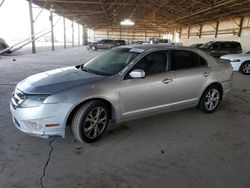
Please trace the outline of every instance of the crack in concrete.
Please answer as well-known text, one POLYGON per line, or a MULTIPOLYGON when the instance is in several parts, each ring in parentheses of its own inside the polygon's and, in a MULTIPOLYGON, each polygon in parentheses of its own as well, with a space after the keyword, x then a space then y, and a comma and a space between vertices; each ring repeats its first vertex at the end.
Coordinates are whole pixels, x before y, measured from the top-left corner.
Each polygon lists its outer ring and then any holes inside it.
POLYGON ((40 178, 40 182, 41 188, 44 188, 43 182, 43 178, 44 178, 46 174, 46 170, 51 158, 52 153, 54 148, 52 147, 52 143, 57 139, 54 139, 50 141, 49 144, 50 149, 47 161, 46 162, 43 169, 43 173, 41 177, 40 178))

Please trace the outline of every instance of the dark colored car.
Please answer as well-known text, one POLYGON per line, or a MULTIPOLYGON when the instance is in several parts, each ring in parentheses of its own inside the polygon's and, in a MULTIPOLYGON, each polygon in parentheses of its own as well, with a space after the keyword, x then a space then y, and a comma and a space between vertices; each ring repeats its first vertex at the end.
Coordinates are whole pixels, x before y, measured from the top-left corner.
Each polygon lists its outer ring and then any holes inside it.
POLYGON ((242 53, 242 48, 240 43, 239 42, 231 41, 211 41, 207 43, 206 43, 200 47, 200 49, 215 57, 219 57, 223 55, 230 54, 237 54, 242 53))
POLYGON ((202 43, 197 43, 190 45, 190 47, 199 48, 204 44, 202 43))
POLYGON ((90 49, 96 51, 98 49, 109 49, 119 46, 116 42, 115 40, 106 39, 102 39, 102 40, 96 42, 90 43, 88 45, 87 49, 90 49))
POLYGON ((126 45, 126 41, 124 40, 115 40, 115 42, 118 46, 125 45, 126 45))
POLYGON ((145 42, 143 41, 134 41, 132 44, 136 45, 143 44, 145 42))

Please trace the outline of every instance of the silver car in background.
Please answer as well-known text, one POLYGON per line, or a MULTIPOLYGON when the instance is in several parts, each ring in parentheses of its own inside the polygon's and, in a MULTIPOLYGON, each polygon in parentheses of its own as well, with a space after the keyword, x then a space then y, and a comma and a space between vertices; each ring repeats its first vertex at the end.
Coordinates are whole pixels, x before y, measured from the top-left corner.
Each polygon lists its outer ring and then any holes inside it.
POLYGON ((66 125, 70 125, 73 133, 76 139, 82 142, 93 142, 97 140, 101 137, 110 121, 117 123, 155 114, 192 107, 197 107, 202 111, 206 113, 214 112, 225 94, 230 91, 232 84, 232 78, 233 72, 230 63, 222 60, 217 60, 203 52, 197 49, 182 47, 175 47, 163 45, 141 45, 137 46, 129 46, 119 47, 109 51, 85 64, 72 67, 62 68, 37 74, 29 77, 17 84, 11 100, 10 107, 14 123, 17 128, 23 132, 45 138, 64 137, 66 125))

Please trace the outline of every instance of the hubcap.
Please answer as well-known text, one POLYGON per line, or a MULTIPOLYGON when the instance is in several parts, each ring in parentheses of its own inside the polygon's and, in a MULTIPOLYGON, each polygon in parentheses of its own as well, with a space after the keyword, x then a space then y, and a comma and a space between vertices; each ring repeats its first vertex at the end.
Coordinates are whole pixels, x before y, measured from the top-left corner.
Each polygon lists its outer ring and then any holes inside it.
POLYGON ((206 96, 206 99, 205 106, 208 111, 210 111, 214 110, 217 106, 219 102, 220 98, 220 94, 218 90, 214 89, 213 89, 209 90, 209 91, 206 96))
POLYGON ((250 63, 248 63, 244 65, 243 68, 243 72, 249 74, 250 72, 250 63))
POLYGON ((98 137, 104 130, 107 124, 108 119, 107 117, 107 113, 105 109, 101 107, 97 107, 90 111, 85 120, 84 125, 84 133, 88 138, 93 139, 98 137))

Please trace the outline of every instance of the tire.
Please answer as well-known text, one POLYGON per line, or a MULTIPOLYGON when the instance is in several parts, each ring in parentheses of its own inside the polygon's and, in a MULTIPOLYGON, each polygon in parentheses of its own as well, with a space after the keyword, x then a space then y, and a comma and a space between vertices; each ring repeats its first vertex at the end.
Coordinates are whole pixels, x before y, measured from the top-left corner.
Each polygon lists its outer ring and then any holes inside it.
POLYGON ((73 118, 71 128, 73 134, 76 139, 81 142, 92 143, 98 140, 102 136, 106 129, 108 125, 109 119, 109 111, 106 105, 103 103, 99 101, 89 101, 81 106, 78 110, 73 118))
POLYGON ((209 113, 213 113, 218 107, 220 103, 220 101, 222 97, 221 95, 222 95, 221 91, 219 87, 215 85, 212 85, 208 87, 203 94, 200 100, 198 107, 202 112, 209 113))
POLYGON ((244 62, 241 67, 240 72, 241 70, 242 74, 246 75, 250 75, 250 62, 248 61, 249 62, 244 62))
POLYGON ((95 46, 91 46, 91 48, 90 46, 91 50, 96 51, 97 49, 97 47, 95 46))

